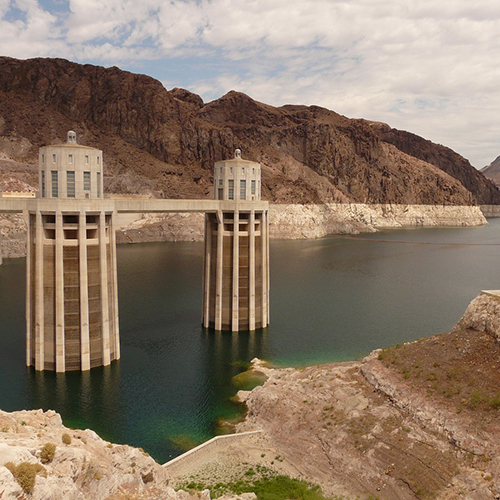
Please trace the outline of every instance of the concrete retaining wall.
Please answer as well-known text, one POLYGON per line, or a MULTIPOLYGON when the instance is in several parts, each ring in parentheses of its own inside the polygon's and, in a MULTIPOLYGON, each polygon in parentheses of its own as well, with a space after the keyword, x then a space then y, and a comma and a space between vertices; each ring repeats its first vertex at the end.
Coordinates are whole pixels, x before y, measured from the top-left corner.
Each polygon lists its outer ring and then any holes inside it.
POLYGON ((214 454, 223 451, 229 446, 242 443, 250 436, 262 433, 262 430, 252 431, 225 435, 215 437, 164 464, 163 467, 167 469, 171 477, 185 473, 194 467, 213 457, 214 454))

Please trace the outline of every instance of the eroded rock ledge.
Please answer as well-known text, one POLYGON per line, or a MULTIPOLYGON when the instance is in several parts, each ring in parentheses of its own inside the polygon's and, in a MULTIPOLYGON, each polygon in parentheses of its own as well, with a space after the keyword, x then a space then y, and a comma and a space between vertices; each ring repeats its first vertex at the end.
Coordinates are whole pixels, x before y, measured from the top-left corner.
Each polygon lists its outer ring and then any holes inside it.
MULTIPOLYGON (((395 228, 407 226, 475 226, 488 224, 479 207, 475 206, 407 205, 343 203, 317 205, 311 204, 270 204, 270 237, 278 239, 301 239, 318 238, 331 234, 357 234, 363 232, 374 232, 382 228, 395 228)), ((204 214, 189 214, 144 214, 138 219, 131 222, 125 221, 117 235, 117 243, 132 243, 170 241, 202 241, 204 236, 204 214)), ((26 225, 21 215, 0 215, 0 251, 4 258, 23 257, 26 253, 26 225)))
POLYGON ((34 489, 29 498, 36 499, 67 500, 102 499, 106 498, 121 499, 152 499, 161 498, 174 500, 189 499, 190 495, 178 494, 168 486, 169 479, 165 469, 158 464, 146 453, 141 450, 124 445, 114 445, 103 440, 92 430, 72 430, 63 426, 60 415, 52 411, 33 410, 8 413, 0 411, 0 496, 2 500, 24 498, 25 493, 10 471, 4 464, 9 462, 17 466, 22 463, 37 464, 43 468, 36 477, 34 489), (47 442, 55 445, 55 452, 52 458, 45 456, 42 451, 47 442))
MULTIPOLYGON (((300 239, 319 238, 329 234, 357 234, 361 232, 373 232, 380 228, 394 228, 406 226, 474 226, 486 224, 486 220, 478 206, 393 205, 346 203, 317 204, 270 204, 270 237, 280 239, 300 239)), ((203 241, 204 217, 200 214, 180 214, 160 216, 155 214, 146 216, 124 227, 116 240, 121 243, 130 243, 146 241, 177 241, 182 240, 203 241)))
POLYGON ((469 305, 464 314, 457 324, 455 328, 469 328, 478 331, 483 331, 492 335, 500 342, 500 290, 483 290, 469 305))
POLYGON ((301 476, 322 485, 327 494, 364 498, 370 495, 386 500, 437 498, 443 500, 462 498, 481 500, 500 498, 500 427, 498 423, 500 366, 500 348, 497 333, 500 293, 483 292, 471 304, 452 332, 384 351, 376 351, 360 362, 340 363, 296 369, 273 369, 260 367, 269 377, 264 385, 240 396, 248 406, 247 420, 239 427, 243 430, 259 428, 287 463, 293 464, 301 476))
POLYGON ((318 238, 330 234, 356 234, 362 232, 372 232, 384 228, 395 228, 407 226, 476 226, 486 224, 486 220, 477 206, 410 205, 346 203, 342 204, 306 205, 291 204, 287 205, 273 204, 270 209, 270 237, 285 239, 310 238, 318 238))

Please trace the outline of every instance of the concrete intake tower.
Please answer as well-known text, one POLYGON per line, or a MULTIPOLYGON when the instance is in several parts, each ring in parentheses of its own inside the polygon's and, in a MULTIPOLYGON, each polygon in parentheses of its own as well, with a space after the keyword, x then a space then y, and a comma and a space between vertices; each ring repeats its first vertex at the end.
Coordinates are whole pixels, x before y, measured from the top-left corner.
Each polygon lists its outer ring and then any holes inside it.
POLYGON ((120 356, 118 318, 116 248, 114 226, 114 206, 111 200, 103 200, 102 151, 77 144, 75 132, 68 132, 67 143, 42 147, 39 152, 39 199, 28 202, 27 275, 27 366, 34 365, 36 370, 54 370, 58 372, 73 370, 87 370, 94 367, 108 365, 120 356))
POLYGON ((230 331, 253 330, 266 327, 269 322, 269 248, 268 205, 261 202, 261 171, 260 164, 242 159, 240 150, 236 149, 234 159, 216 162, 214 174, 214 198, 220 201, 220 209, 215 213, 207 213, 205 217, 205 247, 203 321, 203 327, 230 331))

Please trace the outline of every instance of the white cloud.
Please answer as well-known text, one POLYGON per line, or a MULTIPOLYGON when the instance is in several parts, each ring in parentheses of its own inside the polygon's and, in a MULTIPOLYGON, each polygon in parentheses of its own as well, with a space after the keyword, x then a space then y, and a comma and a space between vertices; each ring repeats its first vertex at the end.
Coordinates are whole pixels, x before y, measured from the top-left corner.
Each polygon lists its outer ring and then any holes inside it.
POLYGON ((158 59, 158 68, 168 65, 171 73, 151 75, 201 93, 207 101, 232 89, 240 90, 259 100, 277 105, 288 103, 319 104, 346 115, 385 121, 450 146, 471 159, 479 168, 500 154, 500 128, 495 115, 500 103, 497 90, 500 73, 496 58, 500 50, 500 5, 497 0, 459 0, 404 2, 397 0, 184 0, 69 0, 69 12, 41 7, 36 0, 0 0, 0 51, 13 57, 60 56, 84 62, 120 64, 130 70, 145 60, 158 59))

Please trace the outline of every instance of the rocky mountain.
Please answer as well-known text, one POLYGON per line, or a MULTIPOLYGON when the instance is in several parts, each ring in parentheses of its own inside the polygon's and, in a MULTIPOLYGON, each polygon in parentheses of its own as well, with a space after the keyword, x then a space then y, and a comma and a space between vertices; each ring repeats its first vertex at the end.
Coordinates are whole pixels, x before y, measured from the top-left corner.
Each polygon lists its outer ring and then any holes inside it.
POLYGON ((167 91, 158 80, 118 69, 76 64, 62 59, 40 59, 22 60, 0 57, 0 159, 4 160, 0 170, 0 186, 13 181, 33 182, 32 173, 25 177, 16 166, 26 167, 35 164, 39 146, 63 141, 68 129, 76 130, 81 143, 97 147, 105 152, 106 165, 105 188, 115 192, 149 194, 155 197, 211 197, 212 170, 214 162, 232 156, 235 148, 242 149, 244 157, 261 163, 263 167, 263 198, 282 203, 321 203, 344 202, 466 205, 475 204, 500 204, 500 190, 478 172, 462 157, 450 150, 408 133, 363 120, 352 120, 324 108, 289 105, 277 108, 258 102, 243 94, 233 91, 206 105, 199 96, 181 88, 167 91))
POLYGON ((485 177, 491 180, 498 186, 500 186, 500 155, 490 164, 482 168, 480 171, 485 177))
POLYGON ((387 125, 383 124, 376 124, 374 128, 376 129, 380 139, 395 146, 400 150, 414 157, 436 166, 461 182, 468 190, 474 194, 479 204, 498 204, 498 188, 493 182, 486 182, 483 174, 471 166, 467 160, 449 148, 441 145, 435 144, 429 141, 409 132, 392 129, 387 125))

